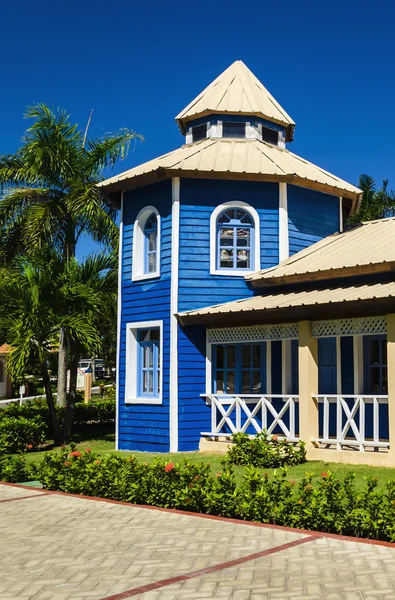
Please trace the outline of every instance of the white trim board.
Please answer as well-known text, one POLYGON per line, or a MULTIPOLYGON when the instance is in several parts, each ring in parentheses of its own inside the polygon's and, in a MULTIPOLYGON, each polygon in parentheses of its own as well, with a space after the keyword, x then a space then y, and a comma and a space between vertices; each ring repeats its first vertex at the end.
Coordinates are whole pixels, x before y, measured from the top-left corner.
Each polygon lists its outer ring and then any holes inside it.
POLYGON ((287 189, 287 183, 280 182, 279 185, 279 262, 281 262, 289 257, 289 242, 288 219, 287 189))
POLYGON ((180 178, 176 177, 172 179, 172 215, 171 260, 171 283, 170 306, 170 374, 169 397, 169 419, 170 441, 170 452, 178 452, 178 322, 176 316, 178 309, 178 288, 179 266, 179 239, 180 217, 180 178))
POLYGON ((154 206, 148 205, 141 209, 138 214, 134 223, 133 236, 132 263, 132 281, 137 281, 151 279, 160 277, 161 247, 161 220, 159 212, 154 206), (144 273, 145 253, 145 239, 144 230, 147 220, 153 212, 156 216, 157 220, 157 240, 156 263, 156 272, 144 273))
POLYGON ((247 274, 260 270, 260 218, 255 208, 248 204, 242 201, 235 200, 221 204, 214 209, 210 217, 210 274, 214 275, 243 277, 247 274), (251 269, 239 271, 235 269, 217 269, 216 261, 217 257, 216 253, 217 249, 217 218, 223 211, 231 208, 239 208, 244 210, 250 214, 254 222, 254 263, 251 269))
POLYGON ((120 358, 121 336, 122 301, 122 268, 123 246, 123 233, 124 195, 123 190, 121 193, 121 209, 120 214, 119 237, 118 268, 118 294, 117 317, 117 342, 116 365, 116 403, 115 426, 115 449, 119 450, 119 416, 120 394, 120 358))
POLYGON ((125 370, 126 374, 125 385, 125 404, 146 404, 153 405, 162 404, 163 396, 163 320, 153 320, 151 321, 139 321, 126 324, 126 351, 125 370), (158 398, 139 397, 137 388, 138 376, 137 370, 138 368, 138 347, 137 332, 141 329, 149 329, 151 328, 159 328, 160 332, 160 394, 158 398))

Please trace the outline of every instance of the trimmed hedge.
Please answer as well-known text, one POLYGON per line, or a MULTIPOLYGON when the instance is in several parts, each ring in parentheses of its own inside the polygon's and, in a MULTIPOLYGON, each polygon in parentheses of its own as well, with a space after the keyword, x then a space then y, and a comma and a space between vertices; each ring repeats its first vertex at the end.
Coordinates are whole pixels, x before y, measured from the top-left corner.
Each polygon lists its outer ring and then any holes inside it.
POLYGON ((377 478, 367 479, 365 489, 362 493, 356 489, 352 474, 338 480, 331 472, 324 473, 318 482, 312 482, 312 475, 307 474, 299 484, 287 480, 287 469, 276 470, 272 478, 253 467, 247 467, 241 484, 236 482, 232 465, 227 460, 223 460, 223 472, 213 475, 209 464, 184 462, 180 464, 158 459, 150 464, 138 462, 135 457, 125 458, 115 455, 103 457, 93 453, 88 449, 84 452, 75 450, 75 444, 59 453, 47 453, 42 463, 34 467, 31 476, 41 481, 44 488, 78 494, 95 496, 129 502, 198 512, 253 521, 383 540, 395 541, 395 481, 389 481, 384 491, 377 490, 377 478))
POLYGON ((17 483, 26 482, 31 480, 31 474, 25 463, 25 458, 21 456, 13 458, 5 456, 0 456, 0 481, 8 483, 17 483))
MULTIPOLYGON (((76 402, 73 418, 73 429, 85 427, 88 424, 93 424, 108 425, 115 422, 115 399, 100 399, 102 400, 92 401, 87 404, 80 402, 76 402)), ((45 399, 36 399, 25 403, 21 406, 15 402, 0 410, 0 422, 11 417, 16 418, 24 418, 29 420, 38 418, 44 422, 46 426, 46 433, 49 437, 52 433, 52 425, 48 408, 47 403, 45 399)), ((66 409, 65 407, 56 407, 56 411, 61 428, 64 421, 66 409)))

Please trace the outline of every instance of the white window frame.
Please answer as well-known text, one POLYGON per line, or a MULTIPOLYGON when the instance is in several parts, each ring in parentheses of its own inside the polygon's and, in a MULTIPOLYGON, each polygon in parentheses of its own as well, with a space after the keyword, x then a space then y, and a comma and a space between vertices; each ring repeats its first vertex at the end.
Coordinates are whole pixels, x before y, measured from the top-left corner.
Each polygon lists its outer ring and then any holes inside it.
POLYGON ((154 206, 148 205, 140 210, 136 218, 134 225, 133 239, 132 256, 132 281, 138 281, 151 279, 160 277, 160 260, 161 256, 160 252, 161 248, 161 221, 159 212, 154 206), (157 221, 157 239, 156 262, 156 269, 154 272, 146 273, 144 272, 145 264, 145 249, 146 245, 144 232, 146 223, 151 214, 155 214, 157 221))
POLYGON ((260 218, 255 208, 248 204, 242 201, 234 200, 222 204, 216 207, 213 211, 210 218, 210 274, 213 275, 244 277, 249 273, 260 270, 260 218), (254 236, 250 243, 254 245, 253 259, 254 263, 249 270, 244 269, 239 272, 235 269, 217 269, 217 218, 222 212, 231 208, 239 208, 246 211, 252 217, 254 224, 254 236))
POLYGON ((154 320, 150 321, 145 321, 126 323, 126 336, 125 381, 125 404, 148 404, 157 405, 162 404, 163 400, 163 321, 159 320, 154 320), (142 329, 154 329, 159 329, 160 335, 159 348, 160 346, 160 392, 159 397, 139 397, 138 392, 138 381, 139 375, 138 371, 139 365, 138 354, 139 348, 138 335, 138 331, 142 329))

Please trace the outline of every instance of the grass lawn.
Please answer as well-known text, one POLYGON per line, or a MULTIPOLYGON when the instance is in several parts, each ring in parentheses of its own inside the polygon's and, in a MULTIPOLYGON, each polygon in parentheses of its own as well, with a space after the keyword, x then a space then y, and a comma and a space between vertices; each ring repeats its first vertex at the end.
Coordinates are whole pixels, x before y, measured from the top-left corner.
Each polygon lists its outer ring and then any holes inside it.
MULTIPOLYGON (((78 449, 82 451, 86 448, 90 448, 94 452, 104 455, 115 453, 121 456, 135 455, 141 461, 151 462, 157 457, 176 462, 180 462, 185 458, 192 462, 210 462, 214 474, 222 470, 221 464, 222 454, 190 452, 178 453, 150 453, 119 451, 115 451, 115 435, 113 431, 105 430, 91 430, 83 433, 75 433, 73 437, 78 449)), ((320 461, 311 461, 304 464, 288 468, 288 478, 299 482, 306 472, 312 473, 315 478, 320 478, 322 472, 330 470, 340 478, 351 472, 356 474, 356 487, 364 488, 364 477, 379 476, 379 487, 383 487, 388 479, 395 479, 395 469, 382 467, 378 468, 361 465, 352 465, 333 463, 327 463, 320 461)), ((45 453, 45 451, 26 453, 26 463, 41 461, 45 453)), ((245 467, 235 467, 236 477, 241 480, 245 467)), ((274 469, 264 469, 271 474, 274 469)), ((55 452, 60 450, 56 447, 55 452)))

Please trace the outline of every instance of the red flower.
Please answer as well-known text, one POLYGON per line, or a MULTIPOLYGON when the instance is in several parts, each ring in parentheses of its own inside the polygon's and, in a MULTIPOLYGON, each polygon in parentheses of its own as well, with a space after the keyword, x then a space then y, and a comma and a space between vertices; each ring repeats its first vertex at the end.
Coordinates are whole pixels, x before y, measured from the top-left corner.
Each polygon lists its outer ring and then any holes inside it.
POLYGON ((66 461, 62 464, 67 467, 70 466, 71 463, 68 461, 66 461))
POLYGON ((165 472, 169 472, 173 470, 175 466, 174 463, 168 463, 165 467, 165 472))
POLYGON ((33 448, 33 444, 29 443, 30 444, 26 444, 26 448, 28 449, 32 449, 33 448))
POLYGON ((85 451, 86 453, 90 453, 91 452, 91 448, 86 448, 85 451))
POLYGON ((321 475, 324 479, 325 478, 329 476, 329 473, 327 472, 322 472, 321 475))
POLYGON ((82 456, 81 452, 77 450, 72 452, 68 455, 71 457, 76 457, 78 458, 82 456))
POLYGON ((275 442, 278 440, 278 437, 275 435, 273 435, 271 439, 274 443, 275 442))
POLYGON ((95 464, 97 464, 97 465, 101 463, 101 461, 97 459, 96 461, 95 459, 95 464))
POLYGON ((216 474, 216 476, 217 478, 222 477, 222 473, 220 472, 216 474))

